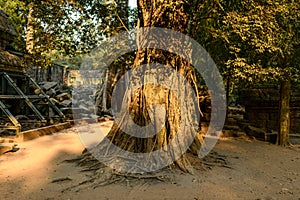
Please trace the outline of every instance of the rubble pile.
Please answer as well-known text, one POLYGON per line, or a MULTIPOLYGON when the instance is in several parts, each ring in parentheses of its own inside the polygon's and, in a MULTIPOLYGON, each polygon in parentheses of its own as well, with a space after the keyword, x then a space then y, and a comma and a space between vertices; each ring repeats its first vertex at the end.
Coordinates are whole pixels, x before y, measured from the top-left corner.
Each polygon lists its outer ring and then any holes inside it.
MULTIPOLYGON (((79 86, 75 87, 63 85, 58 85, 57 82, 41 82, 40 85, 44 92, 49 96, 51 101, 63 112, 68 119, 94 119, 100 117, 94 114, 97 112, 95 110, 95 97, 94 92, 96 89, 96 87, 86 86, 79 86)), ((57 117, 55 116, 51 116, 51 112, 49 117, 57 117)))
POLYGON ((96 89, 96 85, 92 85, 85 86, 84 84, 73 89, 72 94, 72 110, 73 108, 74 119, 95 119, 100 117, 96 114, 97 110, 95 104, 96 97, 95 94, 96 89))

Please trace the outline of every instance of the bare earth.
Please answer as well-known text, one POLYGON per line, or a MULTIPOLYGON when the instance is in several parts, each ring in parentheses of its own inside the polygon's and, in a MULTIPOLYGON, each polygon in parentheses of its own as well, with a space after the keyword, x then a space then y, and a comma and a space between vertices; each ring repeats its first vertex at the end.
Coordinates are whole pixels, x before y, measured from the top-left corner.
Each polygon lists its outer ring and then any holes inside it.
MULTIPOLYGON (((84 148, 74 127, 51 136, 45 136, 32 141, 26 142, 18 145, 20 150, 14 153, 10 153, 0 156, 0 199, 39 199, 43 200, 58 199, 188 199, 195 200, 206 199, 210 200, 217 199, 274 199, 300 200, 300 148, 284 148, 270 144, 245 138, 221 138, 213 150, 228 162, 225 167, 217 164, 209 169, 200 166, 195 175, 183 174, 179 172, 173 173, 173 182, 149 182, 137 184, 114 184, 94 189, 86 185, 62 192, 62 190, 86 180, 90 172, 81 172, 82 168, 78 167, 73 163, 64 162, 64 160, 74 158, 81 153, 84 148)), ((106 131, 109 131, 110 123, 102 124, 106 131)))

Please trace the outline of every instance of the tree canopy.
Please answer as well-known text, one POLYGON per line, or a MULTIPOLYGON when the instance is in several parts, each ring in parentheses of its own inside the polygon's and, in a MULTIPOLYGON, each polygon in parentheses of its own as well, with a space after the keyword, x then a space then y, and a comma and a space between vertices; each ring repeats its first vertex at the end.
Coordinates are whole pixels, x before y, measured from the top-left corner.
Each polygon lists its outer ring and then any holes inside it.
POLYGON ((0 2, 0 8, 9 14, 11 22, 15 27, 19 36, 13 46, 14 49, 25 54, 26 59, 35 65, 42 66, 50 63, 46 61, 57 60, 74 59, 75 56, 86 54, 96 47, 103 39, 122 30, 129 28, 134 22, 127 17, 130 15, 135 15, 133 10, 129 8, 126 1, 99 1, 77 0, 71 1, 65 0, 53 1, 55 0, 46 1, 6 0, 0 2))

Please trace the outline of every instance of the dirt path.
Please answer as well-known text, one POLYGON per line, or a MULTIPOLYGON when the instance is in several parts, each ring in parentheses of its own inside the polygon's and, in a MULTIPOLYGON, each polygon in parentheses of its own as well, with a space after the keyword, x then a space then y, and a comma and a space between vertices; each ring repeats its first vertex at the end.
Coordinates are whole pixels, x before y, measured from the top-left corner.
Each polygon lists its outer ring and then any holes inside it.
MULTIPOLYGON (((206 170, 197 170, 196 176, 178 173, 173 173, 174 181, 166 183, 144 183, 132 185, 130 184, 115 184, 103 187, 99 187, 94 189, 84 186, 61 193, 63 189, 81 182, 86 179, 89 173, 85 172, 80 172, 81 168, 74 166, 74 164, 63 162, 64 160, 73 158, 80 154, 84 148, 74 128, 72 128, 51 136, 45 136, 32 141, 26 142, 19 145, 20 149, 18 152, 10 153, 0 156, 0 199, 88 199, 206 199, 210 200, 217 199, 275 199, 300 200, 300 150, 296 149, 282 148, 277 146, 262 142, 238 138, 221 138, 213 151, 225 158, 231 168, 214 166, 210 169, 206 170)), ((109 131, 106 125, 106 131, 109 131)))

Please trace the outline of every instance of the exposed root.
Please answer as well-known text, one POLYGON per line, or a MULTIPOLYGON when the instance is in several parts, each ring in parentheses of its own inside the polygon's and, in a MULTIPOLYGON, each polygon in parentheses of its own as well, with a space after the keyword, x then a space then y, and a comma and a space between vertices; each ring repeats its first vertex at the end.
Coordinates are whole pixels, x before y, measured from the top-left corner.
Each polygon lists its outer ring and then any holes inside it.
POLYGON ((164 182, 170 180, 170 178, 165 174, 160 173, 154 174, 143 174, 145 175, 141 174, 140 175, 136 174, 123 174, 116 172, 112 172, 115 174, 119 176, 123 176, 127 178, 131 178, 140 180, 143 179, 149 179, 156 180, 164 182))
POLYGON ((55 183, 67 181, 71 181, 73 180, 68 177, 66 177, 62 178, 55 179, 50 183, 55 183))
POLYGON ((228 169, 233 169, 233 168, 227 165, 217 163, 213 163, 202 161, 203 164, 210 167, 215 167, 215 166, 219 167, 230 168, 228 169))
POLYGON ((163 182, 171 182, 172 181, 171 174, 165 171, 157 173, 134 174, 132 174, 126 173, 126 174, 118 172, 108 167, 103 167, 101 168, 96 170, 90 175, 88 179, 64 189, 61 191, 62 193, 68 191, 75 190, 76 192, 89 188, 95 189, 95 188, 112 184, 117 183, 122 184, 122 183, 126 186, 130 186, 134 184, 140 184, 141 182, 146 183, 144 182, 149 183, 154 181, 163 182))
POLYGON ((215 166, 219 167, 223 167, 231 169, 233 169, 228 163, 225 155, 221 155, 214 151, 212 152, 201 161, 201 163, 207 166, 211 167, 215 167, 215 166))
MULTIPOLYGON (((187 168, 180 168, 180 165, 176 164, 171 165, 167 168, 163 169, 158 172, 136 173, 122 173, 108 167, 101 163, 92 156, 89 152, 85 152, 85 153, 76 159, 68 160, 66 161, 69 162, 75 163, 78 165, 85 168, 81 171, 88 172, 92 172, 87 179, 79 183, 65 189, 62 192, 73 190, 77 191, 89 188, 93 189, 99 187, 117 183, 126 186, 130 186, 138 184, 146 184, 154 182, 163 182, 172 183, 174 178, 172 172, 176 171, 176 168, 181 171, 187 168)), ((208 156, 201 160, 196 156, 190 153, 184 158, 177 160, 178 163, 183 163, 187 165, 191 165, 190 171, 184 171, 190 173, 195 171, 193 170, 205 170, 210 169, 213 167, 223 167, 231 169, 233 168, 227 162, 226 156, 218 154, 219 153, 212 151, 208 156), (186 161, 190 164, 184 163, 186 161)))

